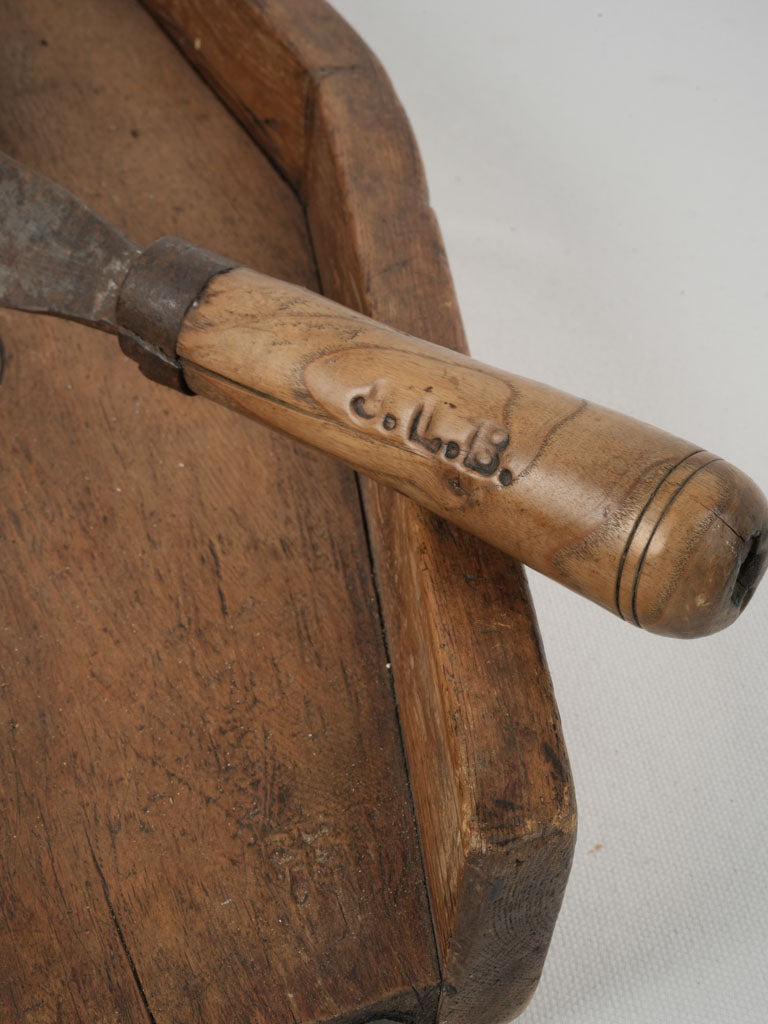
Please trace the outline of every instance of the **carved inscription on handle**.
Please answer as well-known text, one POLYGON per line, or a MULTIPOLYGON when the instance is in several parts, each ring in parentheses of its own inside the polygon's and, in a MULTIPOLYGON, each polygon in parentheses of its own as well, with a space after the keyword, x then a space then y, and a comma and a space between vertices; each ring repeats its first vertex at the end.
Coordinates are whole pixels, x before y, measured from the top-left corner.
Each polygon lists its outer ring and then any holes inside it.
POLYGON ((507 486, 513 482, 513 473, 508 467, 500 465, 501 456, 509 444, 510 436, 505 427, 490 420, 464 417, 458 411, 455 402, 444 400, 434 393, 434 385, 427 385, 424 389, 425 397, 408 408, 392 410, 396 408, 392 384, 383 378, 379 378, 353 396, 348 406, 353 418, 363 430, 376 428, 386 432, 397 431, 404 443, 415 445, 468 471, 477 473, 484 477, 495 477, 502 486, 507 486), (452 417, 445 414, 447 409, 458 414, 452 417))
POLYGON ((452 472, 451 483, 455 490, 462 491, 462 481, 469 477, 508 488, 515 480, 515 471, 509 460, 512 423, 511 416, 516 394, 507 382, 479 373, 462 367, 461 380, 457 379, 454 368, 418 352, 398 352, 388 348, 366 347, 350 348, 314 359, 305 367, 304 382, 314 400, 336 419, 349 421, 360 431, 401 445, 433 459, 452 472), (479 402, 467 395, 474 390, 485 399, 479 402), (372 379, 371 364, 375 360, 377 375, 372 379))

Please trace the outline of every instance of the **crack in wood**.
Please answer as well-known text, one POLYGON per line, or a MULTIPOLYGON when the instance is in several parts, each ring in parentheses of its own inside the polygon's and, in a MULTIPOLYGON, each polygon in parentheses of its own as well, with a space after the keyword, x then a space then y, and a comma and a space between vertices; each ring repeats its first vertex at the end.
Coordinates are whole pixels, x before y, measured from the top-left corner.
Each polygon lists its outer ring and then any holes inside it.
POLYGON ((132 975, 138 991, 139 996, 148 1016, 149 1024, 158 1024, 157 1020, 152 1011, 135 962, 128 945, 110 896, 108 884, 100 865, 91 841, 90 836, 86 831, 86 840, 88 844, 94 866, 101 883, 105 901, 115 928, 118 940, 126 958, 132 975))

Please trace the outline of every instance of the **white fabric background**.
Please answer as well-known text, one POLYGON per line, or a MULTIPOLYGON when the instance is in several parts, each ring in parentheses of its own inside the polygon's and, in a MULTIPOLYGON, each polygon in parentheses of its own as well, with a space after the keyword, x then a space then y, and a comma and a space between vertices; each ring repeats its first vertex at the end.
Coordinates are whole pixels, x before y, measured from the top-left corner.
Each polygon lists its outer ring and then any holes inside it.
MULTIPOLYGON (((426 165, 432 198, 443 230, 474 356, 647 419, 733 461, 768 489, 768 10, 764 0, 475 0, 336 0, 336 6, 382 59, 412 121, 426 165)), ((534 574, 530 576, 576 781, 581 825, 574 867, 542 983, 525 1020, 530 1024, 765 1023, 768 1019, 768 705, 768 582, 733 628, 705 641, 672 641, 642 633, 534 574)))

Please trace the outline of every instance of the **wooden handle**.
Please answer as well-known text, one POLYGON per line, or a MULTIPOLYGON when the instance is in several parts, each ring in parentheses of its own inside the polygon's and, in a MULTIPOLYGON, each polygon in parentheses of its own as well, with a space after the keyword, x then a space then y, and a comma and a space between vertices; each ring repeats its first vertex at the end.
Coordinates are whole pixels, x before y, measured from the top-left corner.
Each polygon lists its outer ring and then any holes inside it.
POLYGON ((215 276, 185 318, 176 346, 190 390, 218 401, 335 456, 352 467, 404 493, 435 512, 639 626, 664 635, 691 637, 712 633, 734 620, 748 601, 765 567, 767 506, 762 494, 751 480, 724 460, 648 425, 541 384, 503 372, 424 341, 401 334, 304 289, 241 268, 215 276))

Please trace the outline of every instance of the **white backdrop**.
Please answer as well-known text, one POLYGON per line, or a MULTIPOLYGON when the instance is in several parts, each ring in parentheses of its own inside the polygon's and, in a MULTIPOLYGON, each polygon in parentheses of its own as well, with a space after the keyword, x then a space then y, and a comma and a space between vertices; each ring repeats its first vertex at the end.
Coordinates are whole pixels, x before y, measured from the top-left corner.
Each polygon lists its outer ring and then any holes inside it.
MULTIPOLYGON (((762 0, 505 0, 336 0, 335 5, 382 59, 413 122, 446 243, 474 356, 646 419, 733 461, 768 490, 768 5, 762 0)), ((733 628, 705 641, 673 641, 642 633, 531 572, 531 582, 576 780, 581 825, 572 875, 541 986, 524 1020, 544 1024, 764 1024, 768 1018, 768 709, 768 581, 733 628)))

